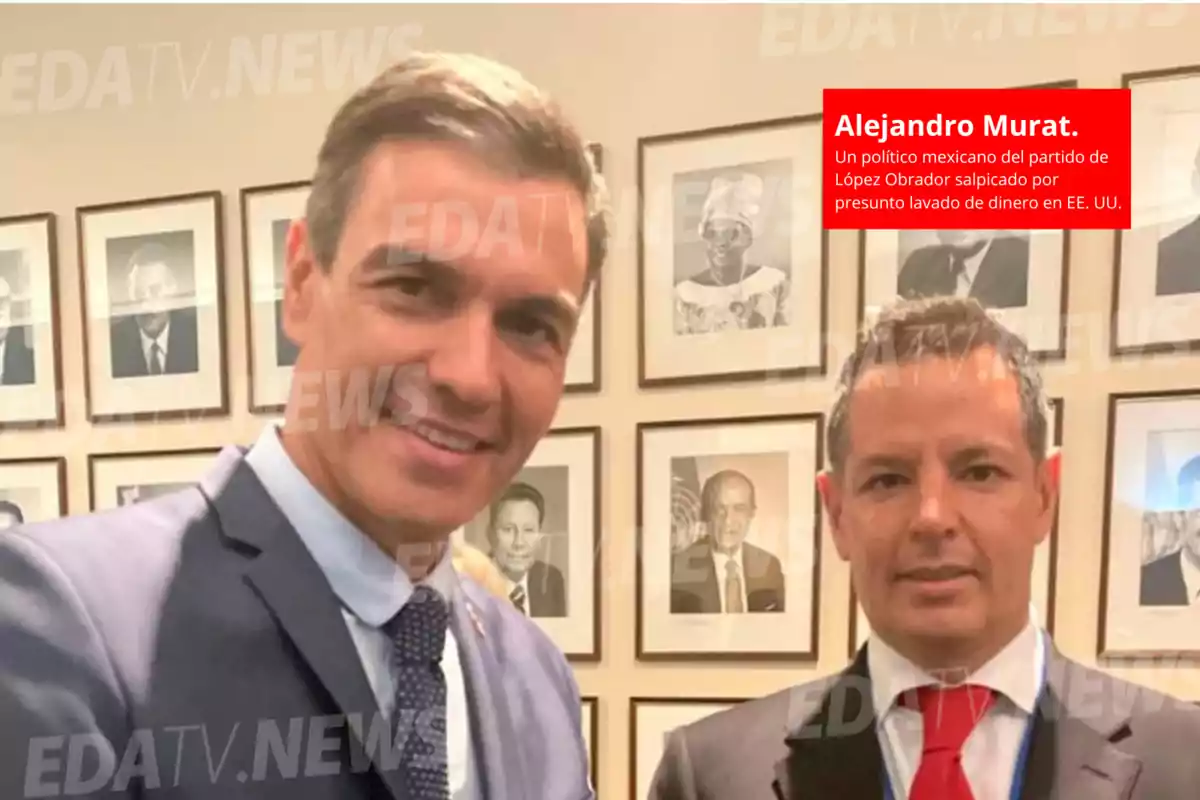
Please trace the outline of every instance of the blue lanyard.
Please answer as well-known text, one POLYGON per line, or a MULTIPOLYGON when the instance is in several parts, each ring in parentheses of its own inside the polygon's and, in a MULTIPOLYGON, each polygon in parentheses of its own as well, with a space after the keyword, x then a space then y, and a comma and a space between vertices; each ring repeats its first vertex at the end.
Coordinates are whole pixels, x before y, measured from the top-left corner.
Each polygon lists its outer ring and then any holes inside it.
MULTIPOLYGON (((1019 750, 1011 783, 1010 800, 1019 800, 1021 796, 1032 739, 1036 717, 1045 688, 1049 660, 1044 643, 1040 642, 1043 662, 1039 687, 1034 705, 1034 712, 1027 721, 1019 750)), ((896 800, 885 763, 884 778, 884 800, 896 800)))

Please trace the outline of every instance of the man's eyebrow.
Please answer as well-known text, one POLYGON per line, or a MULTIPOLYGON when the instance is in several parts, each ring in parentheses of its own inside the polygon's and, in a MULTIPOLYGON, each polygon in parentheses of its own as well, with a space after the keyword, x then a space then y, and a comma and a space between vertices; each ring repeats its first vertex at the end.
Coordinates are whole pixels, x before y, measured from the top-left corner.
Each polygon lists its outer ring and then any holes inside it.
POLYGON ((372 249, 359 264, 364 275, 373 277, 405 267, 415 267, 423 270, 449 273, 457 271, 450 265, 440 261, 427 254, 409 247, 391 244, 381 244, 372 249))
POLYGON ((514 305, 524 311, 553 318, 559 323, 568 327, 574 327, 578 319, 578 305, 566 292, 562 292, 558 295, 546 295, 540 294, 523 297, 515 301, 514 305))

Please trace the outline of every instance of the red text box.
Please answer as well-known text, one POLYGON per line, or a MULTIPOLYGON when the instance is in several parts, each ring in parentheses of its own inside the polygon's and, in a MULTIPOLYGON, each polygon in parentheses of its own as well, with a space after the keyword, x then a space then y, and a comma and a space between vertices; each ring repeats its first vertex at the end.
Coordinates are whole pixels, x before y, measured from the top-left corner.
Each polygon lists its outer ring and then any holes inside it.
POLYGON ((823 227, 830 229, 1129 229, 1131 222, 1131 147, 1130 92, 1126 89, 1019 88, 1011 89, 825 89, 823 116, 823 227))

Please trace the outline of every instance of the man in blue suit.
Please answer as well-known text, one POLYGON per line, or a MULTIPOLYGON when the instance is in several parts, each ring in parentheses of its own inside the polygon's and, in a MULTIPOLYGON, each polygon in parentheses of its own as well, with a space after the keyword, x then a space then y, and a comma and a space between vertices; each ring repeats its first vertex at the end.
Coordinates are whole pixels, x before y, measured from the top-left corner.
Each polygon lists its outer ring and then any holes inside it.
POLYGON ((584 143, 551 102, 514 72, 472 56, 407 57, 357 93, 335 115, 318 156, 308 212, 289 232, 284 307, 287 333, 300 349, 284 427, 268 429, 249 451, 228 447, 196 487, 121 509, 13 529, 0 542, 0 799, 62 794, 86 797, 293 800, 592 800, 577 686, 564 656, 533 622, 453 568, 448 539, 511 481, 551 423, 561 397, 565 362, 579 313, 605 255, 606 227, 584 143))

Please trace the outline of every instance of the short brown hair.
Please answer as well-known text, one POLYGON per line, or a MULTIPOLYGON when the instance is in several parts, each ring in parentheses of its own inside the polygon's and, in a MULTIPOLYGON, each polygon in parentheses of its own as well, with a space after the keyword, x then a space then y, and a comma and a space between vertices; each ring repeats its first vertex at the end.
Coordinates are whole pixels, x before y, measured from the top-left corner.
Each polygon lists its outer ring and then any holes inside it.
POLYGON ((348 214, 360 185, 362 161, 384 141, 411 140, 451 142, 465 146, 498 170, 525 178, 562 179, 578 192, 586 207, 587 271, 586 294, 607 256, 609 235, 604 184, 588 156, 586 144, 555 102, 511 68, 475 55, 431 53, 410 55, 383 72, 344 103, 331 120, 319 153, 306 213, 315 258, 323 268, 333 263, 348 214))
POLYGON ((1017 380, 1027 442, 1035 458, 1040 461, 1046 456, 1048 441, 1048 408, 1039 369, 1024 340, 997 320, 975 299, 951 297, 901 299, 886 307, 861 331, 854 351, 842 368, 828 425, 827 442, 830 463, 836 472, 843 468, 848 449, 850 397, 858 381, 870 368, 886 363, 908 363, 924 358, 963 358, 982 347, 994 349, 1017 380))

